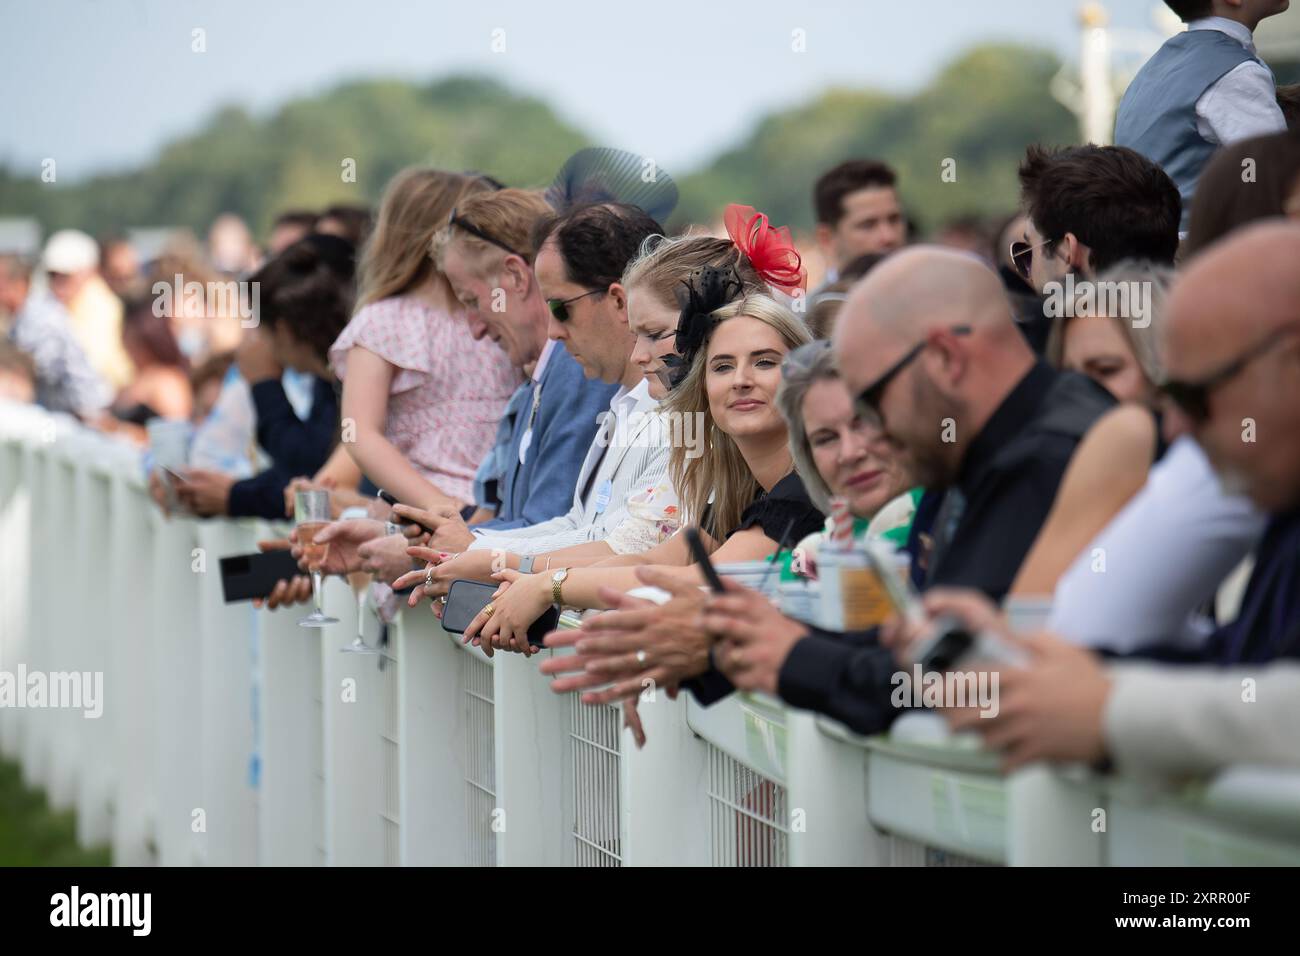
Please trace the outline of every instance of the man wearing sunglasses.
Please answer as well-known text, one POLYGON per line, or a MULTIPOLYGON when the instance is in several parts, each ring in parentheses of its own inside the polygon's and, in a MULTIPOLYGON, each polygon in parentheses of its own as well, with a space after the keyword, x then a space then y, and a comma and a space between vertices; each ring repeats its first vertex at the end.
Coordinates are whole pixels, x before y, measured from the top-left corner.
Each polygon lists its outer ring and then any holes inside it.
POLYGON ((652 429, 658 402, 651 397, 640 367, 630 360, 636 338, 629 332, 626 293, 621 283, 622 274, 648 237, 663 234, 662 226, 636 206, 601 202, 540 220, 531 238, 538 247, 534 271, 552 316, 547 333, 581 364, 586 377, 619 387, 600 415, 602 425, 588 449, 572 491, 570 511, 544 522, 513 530, 470 529, 475 536, 463 553, 441 565, 431 574, 425 593, 432 596, 442 593, 452 580, 463 577, 492 582, 491 574, 503 566, 526 573, 544 570, 534 558, 579 545, 591 545, 596 560, 619 553, 606 540, 628 515, 627 501, 634 492, 657 485, 666 475, 670 448, 652 429))
POLYGON ((1054 151, 1030 145, 1019 169, 1022 202, 1027 214, 1025 233, 1011 242, 1010 255, 1016 269, 1041 295, 1072 272, 1079 279, 1090 279, 1112 265, 1128 258, 1171 266, 1177 249, 1181 202, 1176 185, 1159 166, 1130 149, 1087 145, 1054 151))
POLYGON ((1237 620, 1212 635, 1205 654, 1221 663, 1254 662, 1281 656, 1300 656, 1300 269, 1300 226, 1270 222, 1246 228, 1196 258, 1172 290, 1165 339, 1167 378, 1162 389, 1171 403, 1166 430, 1189 433, 1204 451, 1225 490, 1249 497, 1271 519, 1256 550, 1256 563, 1237 620))
MULTIPOLYGON (((863 418, 875 420, 900 447, 905 465, 925 490, 907 548, 913 555, 913 577, 922 588, 940 585, 972 587, 1000 603, 1053 505, 1060 482, 1082 436, 1114 403, 1113 397, 1092 380, 1073 372, 1054 370, 1036 358, 1011 318, 1011 308, 997 276, 979 261, 957 251, 917 245, 889 256, 852 290, 837 323, 833 342, 841 375, 863 418)), ((880 732, 898 714, 889 701, 896 666, 873 632, 836 635, 807 629, 779 663, 774 687, 789 704, 828 714, 861 733, 880 732)), ((727 645, 735 660, 750 661, 767 657, 761 648, 727 645)), ((781 628, 749 629, 756 645, 781 628)), ((741 620, 727 635, 746 632, 741 620)))

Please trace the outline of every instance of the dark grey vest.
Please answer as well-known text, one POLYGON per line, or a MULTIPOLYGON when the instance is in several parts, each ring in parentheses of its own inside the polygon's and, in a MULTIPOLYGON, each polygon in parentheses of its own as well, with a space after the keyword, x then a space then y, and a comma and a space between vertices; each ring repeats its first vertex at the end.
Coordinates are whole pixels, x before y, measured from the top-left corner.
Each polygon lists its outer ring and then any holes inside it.
POLYGON ((1229 71, 1253 57, 1237 40, 1217 30, 1186 31, 1169 39, 1140 70, 1126 90, 1118 110, 1114 138, 1115 145, 1129 147, 1161 166, 1178 187, 1182 200, 1182 229, 1186 231, 1194 188, 1203 168, 1218 144, 1210 143, 1198 133, 1195 106, 1202 94, 1229 71))

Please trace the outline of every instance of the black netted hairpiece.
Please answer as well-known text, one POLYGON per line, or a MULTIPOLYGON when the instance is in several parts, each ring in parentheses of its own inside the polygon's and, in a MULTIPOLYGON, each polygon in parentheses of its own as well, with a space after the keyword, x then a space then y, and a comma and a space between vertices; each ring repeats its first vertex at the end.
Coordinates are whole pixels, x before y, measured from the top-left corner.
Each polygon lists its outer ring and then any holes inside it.
POLYGON ((665 356, 663 362, 670 370, 670 386, 674 388, 684 379, 699 350, 703 347, 716 322, 712 314, 739 296, 744 287, 734 266, 718 267, 706 266, 694 271, 678 291, 678 302, 681 310, 675 340, 676 354, 665 356))

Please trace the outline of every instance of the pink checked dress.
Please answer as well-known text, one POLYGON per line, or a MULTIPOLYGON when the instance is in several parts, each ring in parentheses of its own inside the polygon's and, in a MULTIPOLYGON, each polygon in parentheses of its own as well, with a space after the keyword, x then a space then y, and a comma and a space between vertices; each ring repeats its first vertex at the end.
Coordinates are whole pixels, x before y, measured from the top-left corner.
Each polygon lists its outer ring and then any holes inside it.
POLYGON ((473 340, 464 315, 437 310, 418 298, 398 296, 371 303, 356 313, 330 349, 330 362, 339 380, 346 380, 348 351, 357 346, 375 353, 397 369, 390 386, 385 436, 428 480, 446 494, 465 502, 473 501, 472 481, 478 466, 492 446, 507 401, 522 379, 521 373, 511 365, 504 351, 489 339, 473 340))

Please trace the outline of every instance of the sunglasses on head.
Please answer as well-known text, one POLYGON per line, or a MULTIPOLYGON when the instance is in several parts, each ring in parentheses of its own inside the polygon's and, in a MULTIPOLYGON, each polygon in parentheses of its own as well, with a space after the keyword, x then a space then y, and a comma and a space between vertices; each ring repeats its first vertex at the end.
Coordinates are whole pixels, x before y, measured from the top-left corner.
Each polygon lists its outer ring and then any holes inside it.
MULTIPOLYGON (((857 397, 856 403, 858 412, 863 420, 878 427, 883 423, 879 408, 885 390, 892 380, 900 374, 933 341, 927 337, 916 344, 906 352, 873 382, 862 390, 857 397)), ((958 325, 947 328, 948 332, 955 336, 967 336, 973 331, 970 325, 958 325)))
POLYGON ((528 258, 515 249, 459 216, 457 215, 457 211, 453 209, 449 219, 449 225, 457 227, 484 241, 520 258, 527 262, 528 258))
POLYGON ((604 294, 607 290, 601 289, 595 289, 565 300, 547 299, 547 305, 553 317, 562 324, 568 322, 571 317, 567 305, 592 295, 604 294))
POLYGON ((1196 382, 1191 382, 1168 379, 1157 389, 1174 404, 1186 417, 1196 424, 1203 424, 1210 418, 1209 403, 1210 393, 1241 373, 1249 364, 1276 346, 1284 337, 1275 334, 1210 375, 1196 382))

